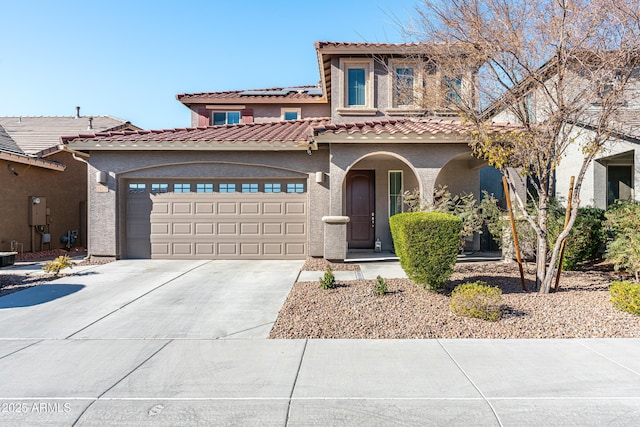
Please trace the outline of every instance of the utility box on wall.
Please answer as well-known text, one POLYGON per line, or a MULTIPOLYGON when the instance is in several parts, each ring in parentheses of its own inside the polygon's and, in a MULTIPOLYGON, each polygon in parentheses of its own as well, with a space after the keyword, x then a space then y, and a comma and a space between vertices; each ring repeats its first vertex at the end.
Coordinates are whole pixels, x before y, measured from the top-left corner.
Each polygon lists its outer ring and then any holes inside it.
POLYGON ((47 224, 47 214, 46 197, 29 196, 29 226, 41 226, 47 224))

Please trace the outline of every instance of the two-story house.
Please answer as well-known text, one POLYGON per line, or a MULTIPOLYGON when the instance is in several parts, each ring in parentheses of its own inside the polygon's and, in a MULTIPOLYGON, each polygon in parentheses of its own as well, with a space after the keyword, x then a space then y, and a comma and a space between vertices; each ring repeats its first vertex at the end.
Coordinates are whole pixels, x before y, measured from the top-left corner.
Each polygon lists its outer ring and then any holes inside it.
MULTIPOLYGON (((320 42, 315 45, 320 73, 320 85, 254 90, 185 94, 176 97, 192 111, 191 128, 150 131, 95 133, 62 139, 66 150, 89 154, 89 251, 92 256, 127 258, 147 258, 302 259, 309 256, 344 260, 352 250, 373 250, 378 240, 383 250, 393 250, 388 217, 403 210, 402 192, 415 189, 429 198, 438 185, 447 185, 452 192, 479 193, 479 169, 485 165, 471 156, 466 127, 452 115, 451 103, 471 94, 465 93, 465 80, 475 78, 475 66, 455 77, 443 76, 438 72, 436 50, 429 44, 397 44, 320 42)), ((509 126, 495 124, 495 132, 505 131, 509 126)))

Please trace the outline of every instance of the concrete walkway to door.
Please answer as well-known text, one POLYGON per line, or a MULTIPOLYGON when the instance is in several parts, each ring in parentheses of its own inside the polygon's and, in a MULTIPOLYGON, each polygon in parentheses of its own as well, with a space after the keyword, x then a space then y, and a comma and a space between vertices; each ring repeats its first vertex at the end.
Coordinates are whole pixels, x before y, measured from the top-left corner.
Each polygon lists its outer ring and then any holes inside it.
POLYGON ((130 260, 86 269, 78 274, 0 298, 0 425, 45 425, 78 426, 128 425, 152 426, 235 425, 286 426, 325 425, 440 425, 445 426, 640 425, 640 339, 506 340, 264 340, 298 274, 302 261, 168 261, 130 260))

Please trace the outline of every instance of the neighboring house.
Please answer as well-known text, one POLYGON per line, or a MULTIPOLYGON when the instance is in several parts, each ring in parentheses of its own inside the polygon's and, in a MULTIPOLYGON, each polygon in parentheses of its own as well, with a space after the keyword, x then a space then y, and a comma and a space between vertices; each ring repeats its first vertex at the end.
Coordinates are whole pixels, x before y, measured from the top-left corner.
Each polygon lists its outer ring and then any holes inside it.
POLYGON ((78 233, 75 246, 86 246, 86 224, 87 174, 86 157, 59 149, 60 136, 87 131, 100 131, 138 128, 125 121, 107 116, 81 117, 78 108, 76 116, 60 117, 0 117, 0 216, 0 251, 18 250, 31 251, 66 247, 60 239, 76 229, 78 233))
MULTIPOLYGON (((640 182, 640 84, 639 73, 635 71, 627 84, 624 99, 616 106, 617 110, 612 115, 608 129, 610 137, 603 149, 587 169, 582 185, 580 196, 581 206, 591 206, 605 209, 617 200, 640 200, 640 194, 634 189, 640 182)), ((600 94, 592 93, 590 99, 585 99, 585 108, 574 121, 570 136, 574 142, 564 154, 560 163, 555 170, 555 194, 557 198, 566 200, 569 192, 571 176, 575 176, 579 172, 584 156, 581 149, 594 134, 594 123, 597 123, 600 109, 600 94)), ((520 100, 520 108, 525 108, 532 123, 543 122, 546 113, 554 108, 541 105, 543 96, 539 93, 542 89, 525 81, 515 86, 507 96, 520 100)), ((502 122, 518 123, 518 118, 505 107, 504 97, 487 108, 484 114, 486 119, 502 122)), ((554 77, 552 60, 540 67, 539 74, 544 76, 544 81, 551 83, 554 77)))
MULTIPOLYGON (((419 97, 422 89, 453 85, 461 89, 466 79, 475 78, 475 69, 470 67, 468 74, 452 80, 438 74, 433 57, 424 56, 434 46, 423 44, 388 44, 316 42, 321 85, 269 89, 177 95, 177 99, 192 110, 192 128, 151 131, 98 132, 61 139, 68 151, 89 154, 89 252, 93 257, 144 258, 304 259, 309 256, 340 260, 357 250, 372 251, 379 239, 382 250, 393 250, 388 218, 404 209, 402 192, 417 189, 429 199, 438 185, 447 185, 453 193, 468 192, 479 196, 479 171, 485 163, 472 158, 465 127, 450 113, 455 97, 449 95, 427 110, 407 101, 419 97), (403 97, 395 88, 400 85, 416 94, 403 97)), ((509 127, 495 124, 495 132, 509 127)))

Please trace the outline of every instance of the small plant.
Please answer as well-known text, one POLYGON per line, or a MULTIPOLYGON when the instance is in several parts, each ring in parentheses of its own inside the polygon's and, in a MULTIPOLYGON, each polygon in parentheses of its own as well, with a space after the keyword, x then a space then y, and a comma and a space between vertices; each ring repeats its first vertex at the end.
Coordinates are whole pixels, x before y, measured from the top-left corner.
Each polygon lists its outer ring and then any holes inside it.
POLYGON ((607 247, 605 258, 614 263, 615 270, 625 270, 633 274, 636 282, 640 281, 640 231, 640 204, 636 202, 618 202, 606 212, 606 227, 612 238, 607 247))
POLYGON ((470 317, 490 321, 496 321, 501 317, 502 293, 498 287, 492 287, 481 281, 476 281, 463 284, 456 287, 452 292, 450 305, 452 310, 456 315, 470 317))
POLYGON ((610 287, 611 301, 617 309, 628 312, 635 315, 640 315, 640 283, 632 283, 628 281, 614 281, 610 287))
POLYGON ((332 289, 336 287, 335 277, 330 267, 328 267, 324 274, 324 276, 319 278, 320 286, 321 289, 332 289))
POLYGON ((51 273, 55 276, 58 276, 61 270, 68 268, 72 268, 73 264, 71 258, 65 255, 62 255, 51 261, 47 261, 42 267, 43 271, 47 273, 51 273))
POLYGON ((386 294, 388 290, 386 282, 379 274, 376 279, 376 283, 374 285, 374 290, 376 294, 382 296, 386 294))

